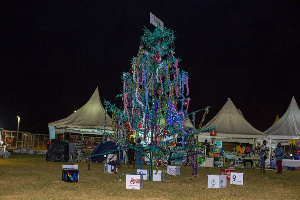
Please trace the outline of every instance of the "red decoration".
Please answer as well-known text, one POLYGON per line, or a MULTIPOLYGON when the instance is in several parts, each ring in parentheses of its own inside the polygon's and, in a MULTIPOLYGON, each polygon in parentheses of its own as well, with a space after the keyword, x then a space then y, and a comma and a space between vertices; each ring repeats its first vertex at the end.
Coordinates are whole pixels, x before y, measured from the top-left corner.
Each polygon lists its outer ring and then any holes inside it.
POLYGON ((216 131, 215 130, 211 130, 210 132, 210 136, 216 136, 216 131))
POLYGON ((141 123, 139 123, 139 127, 141 130, 142 126, 141 123))
POLYGON ((187 107, 189 103, 188 101, 184 101, 184 106, 187 107))
POLYGON ((168 132, 164 129, 163 130, 163 138, 166 134, 167 135, 168 132))
POLYGON ((161 88, 157 90, 157 94, 161 94, 162 90, 161 88))
POLYGON ((154 61, 158 63, 162 62, 161 61, 160 54, 159 56, 159 51, 157 51, 154 57, 154 61))
POLYGON ((159 158, 157 162, 159 166, 160 165, 162 164, 162 160, 160 159, 159 158))

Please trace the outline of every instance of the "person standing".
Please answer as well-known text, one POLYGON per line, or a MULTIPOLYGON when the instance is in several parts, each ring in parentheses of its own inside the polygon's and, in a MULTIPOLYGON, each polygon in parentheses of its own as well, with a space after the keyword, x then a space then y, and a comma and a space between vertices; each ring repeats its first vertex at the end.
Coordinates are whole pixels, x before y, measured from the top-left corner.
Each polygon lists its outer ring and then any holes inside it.
POLYGON ((128 170, 131 163, 133 165, 133 169, 135 169, 135 159, 136 153, 134 140, 132 137, 131 140, 129 144, 130 144, 127 150, 128 156, 128 160, 127 165, 128 163, 128 170))
POLYGON ((141 139, 139 138, 137 142, 136 151, 136 159, 137 169, 143 169, 142 161, 143 145, 141 143, 141 139))
POLYGON ((75 160, 75 153, 76 147, 75 142, 74 144, 72 140, 70 140, 69 145, 69 161, 72 162, 74 158, 74 162, 75 160))
POLYGON ((203 145, 205 146, 206 153, 206 157, 209 157, 210 149, 210 145, 208 141, 207 140, 206 138, 205 141, 203 145))
POLYGON ((277 148, 275 148, 276 166, 277 164, 277 174, 281 174, 282 172, 282 162, 284 151, 282 147, 281 148, 281 143, 278 143, 277 146, 277 148))
POLYGON ((249 144, 246 144, 245 151, 246 157, 248 155, 249 158, 250 156, 251 150, 252 150, 249 144))
POLYGON ((262 173, 265 173, 265 168, 266 152, 266 146, 267 142, 268 141, 264 140, 262 145, 260 147, 260 155, 261 163, 260 168, 262 173))
POLYGON ((83 141, 82 141, 80 136, 78 136, 78 140, 76 142, 76 147, 77 153, 78 155, 76 156, 78 156, 77 161, 77 162, 81 162, 82 152, 82 151, 84 148, 84 146, 83 141))

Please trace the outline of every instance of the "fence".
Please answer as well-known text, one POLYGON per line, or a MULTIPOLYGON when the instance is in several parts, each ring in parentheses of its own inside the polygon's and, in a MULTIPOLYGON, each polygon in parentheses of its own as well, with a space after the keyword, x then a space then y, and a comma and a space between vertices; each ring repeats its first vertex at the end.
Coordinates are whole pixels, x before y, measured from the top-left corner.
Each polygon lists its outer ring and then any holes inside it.
POLYGON ((49 135, 47 134, 39 134, 27 132, 19 131, 17 131, 1 130, 1 138, 7 145, 7 150, 11 150, 23 147, 36 151, 43 150, 47 150, 47 143, 49 139, 49 135))

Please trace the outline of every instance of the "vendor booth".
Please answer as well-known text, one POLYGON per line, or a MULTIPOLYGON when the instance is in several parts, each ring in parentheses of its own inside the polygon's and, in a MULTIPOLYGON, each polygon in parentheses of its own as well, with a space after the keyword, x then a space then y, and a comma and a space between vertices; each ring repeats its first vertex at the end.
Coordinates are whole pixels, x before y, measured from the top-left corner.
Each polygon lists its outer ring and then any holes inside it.
MULTIPOLYGON (((294 155, 300 152, 300 111, 298 106, 294 97, 293 97, 290 104, 288 108, 282 117, 268 129, 265 132, 267 137, 263 138, 267 140, 268 140, 271 146, 271 158, 268 159, 275 159, 272 155, 273 150, 276 148, 277 143, 281 143, 284 149, 286 154, 290 156, 290 154, 294 155)), ((294 162, 289 160, 283 160, 283 166, 287 166, 292 167, 293 163, 299 163, 298 161, 294 162)))
MULTIPOLYGON (((213 119, 206 124, 203 128, 216 127, 215 132, 205 132, 198 135, 199 142, 203 142, 206 140, 212 144, 215 149, 216 145, 216 142, 222 142, 222 146, 224 157, 230 162, 234 165, 242 166, 244 158, 242 157, 242 153, 237 150, 233 150, 236 146, 249 144, 252 148, 252 152, 251 157, 246 158, 248 159, 257 160, 258 155, 255 153, 254 148, 258 139, 263 137, 266 135, 260 131, 256 129, 245 119, 240 110, 237 109, 229 97, 226 103, 213 119)), ((219 155, 213 153, 219 153, 214 151, 214 149, 210 149, 213 151, 211 155, 219 155)), ((214 159, 220 160, 219 156, 218 158, 214 159)), ((216 148, 218 152, 219 149, 220 148, 216 148)))
MULTIPOLYGON (((106 135, 113 133, 112 124, 112 119, 108 115, 101 102, 99 92, 97 87, 93 94, 87 103, 75 112, 66 118, 56 121, 49 123, 49 131, 50 139, 56 139, 54 138, 64 139, 68 139, 74 137, 78 135, 82 136, 85 142, 85 144, 89 144, 91 147, 95 147, 99 143, 103 140, 106 135)), ((91 151, 94 149, 92 148, 91 151)))

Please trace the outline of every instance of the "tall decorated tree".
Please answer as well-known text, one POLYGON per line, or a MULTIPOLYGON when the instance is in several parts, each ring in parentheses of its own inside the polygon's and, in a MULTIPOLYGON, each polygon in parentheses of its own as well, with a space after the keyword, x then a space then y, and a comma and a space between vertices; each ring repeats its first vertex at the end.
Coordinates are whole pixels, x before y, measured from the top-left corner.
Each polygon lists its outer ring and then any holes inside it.
POLYGON ((193 147, 197 144, 192 136, 196 133, 196 129, 188 130, 184 127, 190 101, 188 82, 189 77, 187 72, 180 70, 179 65, 180 59, 175 57, 175 50, 174 41, 175 39, 174 32, 170 29, 158 27, 152 32, 144 27, 144 34, 142 37, 137 56, 132 59, 131 71, 123 73, 122 79, 123 83, 123 90, 121 94, 124 106, 123 111, 106 102, 107 109, 113 112, 113 119, 115 130, 114 138, 122 147, 125 143, 129 148, 135 148, 128 143, 131 138, 141 138, 146 150, 150 152, 150 174, 149 178, 151 181, 152 173, 152 161, 164 160, 164 157, 180 149, 185 151, 185 142, 188 138, 192 138, 193 147), (178 138, 182 138, 180 147, 173 148, 178 138))
POLYGON ((188 82, 188 74, 178 68, 179 59, 174 57, 174 34, 172 30, 166 28, 162 29, 156 28, 152 34, 147 28, 144 28, 144 34, 141 38, 141 46, 140 44, 138 55, 132 59, 132 64, 131 71, 123 74, 123 96, 124 108, 131 134, 133 134, 137 137, 141 137, 150 144, 158 146, 162 143, 168 142, 163 138, 166 136, 171 139, 175 135, 181 134, 184 138, 184 122, 190 99, 187 97, 189 93, 188 82))

